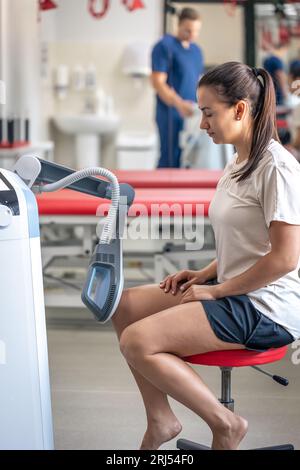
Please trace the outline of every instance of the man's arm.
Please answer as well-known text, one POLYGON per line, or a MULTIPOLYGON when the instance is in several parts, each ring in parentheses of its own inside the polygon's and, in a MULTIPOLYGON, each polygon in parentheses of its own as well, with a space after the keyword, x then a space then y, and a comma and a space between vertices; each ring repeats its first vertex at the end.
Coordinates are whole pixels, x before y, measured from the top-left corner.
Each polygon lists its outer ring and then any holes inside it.
POLYGON ((264 256, 249 269, 241 274, 216 286, 217 298, 221 298, 226 296, 247 294, 263 287, 277 280, 297 268, 300 254, 300 225, 291 225, 284 222, 273 221, 270 225, 269 234, 270 234, 271 250, 268 254, 264 256))
POLYGON ((176 91, 167 84, 167 73, 154 71, 151 75, 151 82, 153 87, 160 98, 167 106, 174 106, 183 117, 191 116, 193 113, 193 106, 191 102, 183 100, 176 92, 176 91))

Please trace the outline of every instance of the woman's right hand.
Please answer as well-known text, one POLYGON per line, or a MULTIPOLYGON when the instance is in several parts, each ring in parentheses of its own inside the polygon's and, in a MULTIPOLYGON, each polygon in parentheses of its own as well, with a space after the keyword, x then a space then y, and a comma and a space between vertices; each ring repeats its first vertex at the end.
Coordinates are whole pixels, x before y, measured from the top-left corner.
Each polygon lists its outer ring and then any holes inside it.
POLYGON ((194 284, 204 284, 207 279, 204 270, 195 271, 191 270, 182 270, 177 273, 167 276, 159 285, 162 290, 163 288, 166 293, 170 291, 175 296, 179 289, 181 293, 187 289, 194 284))

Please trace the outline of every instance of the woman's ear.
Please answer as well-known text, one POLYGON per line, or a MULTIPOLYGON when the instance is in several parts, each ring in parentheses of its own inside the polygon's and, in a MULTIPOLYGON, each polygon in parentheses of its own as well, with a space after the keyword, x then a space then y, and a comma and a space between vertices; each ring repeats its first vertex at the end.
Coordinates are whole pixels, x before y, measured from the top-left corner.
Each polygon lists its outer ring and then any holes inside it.
POLYGON ((248 106, 248 103, 244 100, 240 100, 235 106, 235 116, 236 120, 241 120, 246 114, 248 106))

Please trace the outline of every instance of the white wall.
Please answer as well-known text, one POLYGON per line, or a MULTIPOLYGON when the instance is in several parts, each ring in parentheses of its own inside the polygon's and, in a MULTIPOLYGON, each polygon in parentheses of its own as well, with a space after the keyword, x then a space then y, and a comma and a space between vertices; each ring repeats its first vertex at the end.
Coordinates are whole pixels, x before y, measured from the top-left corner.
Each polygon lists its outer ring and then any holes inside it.
MULTIPOLYGON (((87 1, 79 0, 58 0, 58 9, 42 13, 41 36, 44 52, 47 51, 48 59, 46 75, 43 80, 43 101, 44 117, 48 118, 56 113, 81 112, 83 107, 84 93, 70 92, 64 101, 57 100, 53 92, 53 70, 60 64, 67 64, 71 70, 78 64, 86 68, 92 63, 96 66, 99 86, 104 89, 105 93, 113 96, 116 108, 121 117, 121 129, 128 131, 142 131, 151 132, 155 131, 154 116, 154 94, 148 79, 144 79, 140 82, 140 86, 136 87, 133 78, 124 76, 121 65, 123 52, 127 44, 136 41, 142 41, 151 45, 155 43, 162 34, 163 26, 163 0, 144 0, 146 8, 129 13, 119 0, 111 0, 109 10, 104 18, 97 20, 90 15, 87 9, 87 1)), ((73 153, 72 140, 57 132, 54 128, 50 127, 50 135, 55 139, 56 145, 55 157, 57 161, 69 164, 75 164, 69 159, 73 153)), ((110 150, 107 165, 113 167, 112 157, 112 144, 108 142, 108 146, 110 150)), ((103 4, 99 1, 98 6, 103 4)))
MULTIPOLYGON (((152 41, 158 37, 161 33, 163 24, 162 9, 162 0, 143 0, 146 8, 130 12, 122 5, 121 0, 110 0, 110 6, 106 16, 98 20, 94 18, 88 13, 86 0, 57 0, 59 7, 58 9, 43 13, 43 18, 42 23, 47 29, 46 33, 49 41, 81 41, 86 42, 103 40, 110 41, 120 40, 124 42, 142 38, 146 40, 152 41), (49 30, 49 21, 52 25, 49 30)), ((101 1, 96 2, 99 10, 103 2, 101 1)))
MULTIPOLYGON (((104 18, 96 20, 87 11, 87 0, 57 0, 58 9, 42 13, 42 34, 41 39, 48 52, 48 61, 46 76, 43 81, 43 107, 45 119, 57 113, 72 112, 82 112, 84 93, 70 93, 64 102, 56 99, 53 92, 52 74, 55 67, 60 64, 67 64, 71 69, 78 64, 86 67, 91 63, 96 65, 99 85, 108 94, 113 96, 116 108, 121 117, 121 130, 151 132, 155 132, 154 113, 154 94, 148 79, 142 81, 139 88, 134 86, 134 81, 122 73, 121 62, 124 49, 128 43, 142 40, 152 45, 159 39, 163 30, 163 0, 143 0, 147 8, 129 13, 122 4, 121 0, 111 0, 109 10, 104 18)), ((223 5, 214 5, 202 4, 198 6, 203 18, 203 27, 198 40, 204 51, 205 63, 210 65, 231 60, 243 60, 243 26, 242 9, 237 7, 235 17, 228 16, 223 5)), ((56 146, 55 157, 57 161, 74 166, 72 139, 62 135, 52 125, 49 136, 55 139, 56 146)), ((103 153, 108 158, 102 163, 113 168, 113 142, 108 141, 103 153)), ((102 5, 102 1, 98 0, 98 6, 102 5)), ((45 126, 45 138, 47 134, 45 126)), ((195 3, 190 5, 196 7, 195 3)))
POLYGON ((24 117, 25 113, 30 118, 31 124, 31 134, 32 140, 36 140, 40 131, 39 127, 40 117, 40 96, 39 63, 38 34, 39 29, 37 3, 36 0, 0 0, 1 20, 1 34, 0 79, 4 81, 6 85, 6 103, 2 111, 5 116, 12 115, 16 117, 24 117))

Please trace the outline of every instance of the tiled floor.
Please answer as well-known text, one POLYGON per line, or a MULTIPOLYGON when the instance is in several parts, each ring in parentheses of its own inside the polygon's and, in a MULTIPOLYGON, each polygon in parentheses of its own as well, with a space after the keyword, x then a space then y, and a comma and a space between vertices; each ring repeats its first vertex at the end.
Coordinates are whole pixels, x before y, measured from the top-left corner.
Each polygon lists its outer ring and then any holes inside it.
MULTIPOLYGON (((137 388, 126 363, 120 353, 115 335, 110 325, 99 325, 86 310, 61 310, 47 309, 47 324, 55 440, 55 449, 137 449, 144 433, 146 424, 143 405, 137 388)), ((300 449, 300 366, 292 363, 291 356, 294 351, 290 349, 289 353, 283 361, 265 367, 269 372, 287 377, 291 384, 287 387, 280 386, 270 378, 250 368, 234 369, 232 392, 236 402, 236 412, 249 419, 249 431, 240 449, 290 442, 294 444, 296 449, 300 449)), ((188 409, 171 399, 173 409, 183 425, 183 430, 180 436, 210 445, 211 432, 205 423, 188 409)), ((203 379, 218 396, 220 395, 220 371, 214 367, 196 367, 203 379)), ((162 446, 162 449, 176 449, 176 439, 162 446)))

